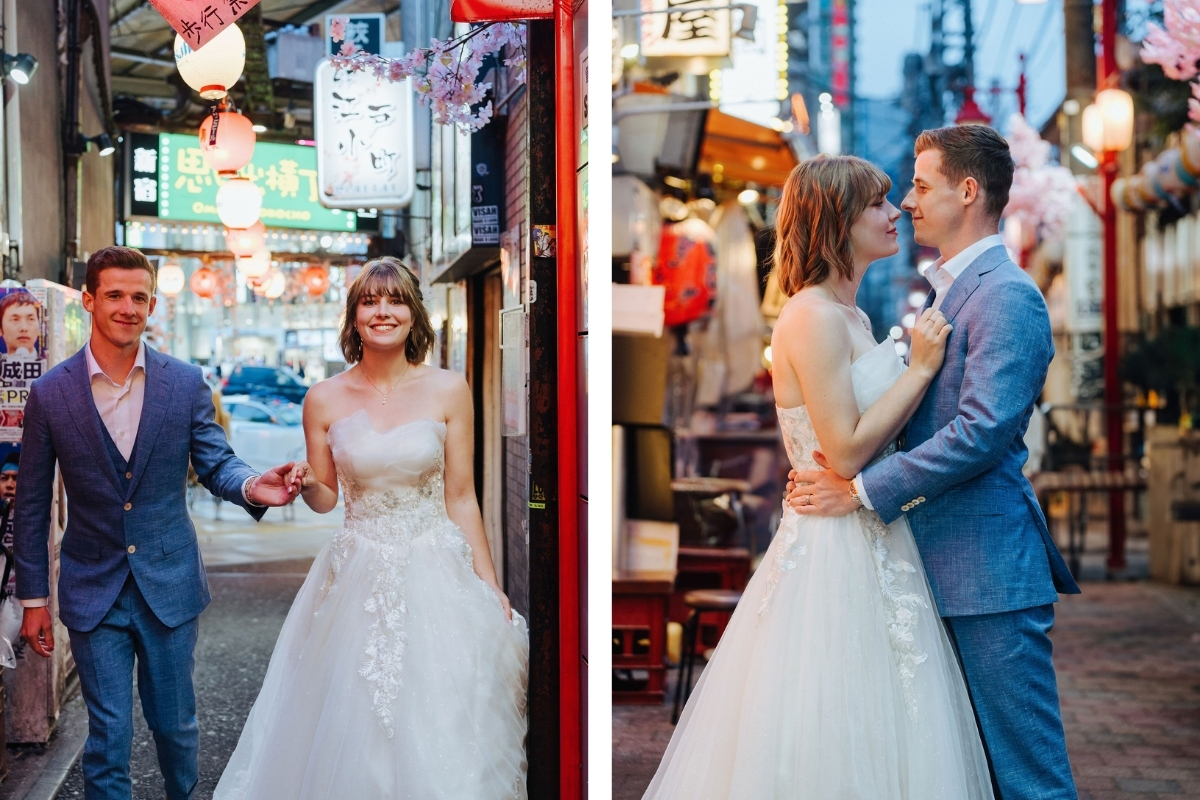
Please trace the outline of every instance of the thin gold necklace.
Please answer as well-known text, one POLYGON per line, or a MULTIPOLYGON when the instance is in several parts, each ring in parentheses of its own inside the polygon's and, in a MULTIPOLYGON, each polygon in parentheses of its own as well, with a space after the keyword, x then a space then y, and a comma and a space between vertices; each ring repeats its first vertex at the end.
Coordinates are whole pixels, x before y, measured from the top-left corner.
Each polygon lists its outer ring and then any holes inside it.
POLYGON ((406 375, 412 364, 406 361, 406 368, 402 374, 392 385, 386 393, 379 389, 377 385, 370 379, 365 370, 362 369, 360 363, 360 370, 364 377, 368 382, 382 397, 381 405, 386 405, 387 399, 391 392, 406 375))
POLYGON ((866 322, 863 320, 862 315, 857 307, 849 304, 842 300, 831 287, 825 287, 831 293, 838 302, 852 311, 860 323, 870 332, 870 329, 866 322))

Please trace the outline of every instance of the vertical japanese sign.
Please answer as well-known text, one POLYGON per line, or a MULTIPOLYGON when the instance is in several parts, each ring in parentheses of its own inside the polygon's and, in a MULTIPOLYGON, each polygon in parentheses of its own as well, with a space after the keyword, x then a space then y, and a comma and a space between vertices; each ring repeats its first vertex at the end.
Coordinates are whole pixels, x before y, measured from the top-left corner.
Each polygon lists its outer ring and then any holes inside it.
POLYGON ((395 82, 377 78, 369 71, 353 72, 335 69, 327 59, 317 66, 314 84, 317 171, 320 203, 325 207, 354 209, 365 207, 386 208, 406 206, 415 193, 413 95, 411 79, 395 82))
POLYGON ((353 44, 357 51, 382 56, 385 28, 385 15, 381 13, 366 13, 368 14, 327 15, 325 19, 325 55, 332 55, 339 52, 344 43, 353 44), (335 16, 343 16, 347 19, 344 42, 334 42, 329 34, 331 23, 335 16))
MULTIPOLYGON (((504 206, 504 161, 506 125, 504 117, 498 117, 480 130, 471 134, 469 153, 470 162, 472 247, 494 247, 501 244, 501 210, 504 206)), ((485 59, 484 71, 489 66, 485 59)))
POLYGON ((154 7, 193 50, 199 50, 215 36, 238 19, 259 2, 258 0, 175 0, 150 0, 154 7))
POLYGON ((641 18, 641 51, 647 57, 720 57, 729 55, 731 44, 730 12, 726 9, 697 11, 688 7, 705 8, 723 4, 712 0, 642 0, 641 9, 645 11, 659 11, 670 9, 671 13, 650 14, 641 18))
POLYGON ((850 64, 850 20, 848 0, 833 0, 831 19, 831 86, 834 105, 841 110, 848 107, 851 95, 850 64))
POLYGON ((129 151, 126 161, 129 171, 127 182, 129 197, 129 213, 138 216, 158 216, 159 182, 159 138, 157 134, 133 133, 127 134, 129 151))
POLYGON ((0 288, 0 443, 20 443, 23 430, 23 414, 31 383, 42 375, 46 368, 46 315, 45 290, 40 290, 37 295, 25 288, 0 288))

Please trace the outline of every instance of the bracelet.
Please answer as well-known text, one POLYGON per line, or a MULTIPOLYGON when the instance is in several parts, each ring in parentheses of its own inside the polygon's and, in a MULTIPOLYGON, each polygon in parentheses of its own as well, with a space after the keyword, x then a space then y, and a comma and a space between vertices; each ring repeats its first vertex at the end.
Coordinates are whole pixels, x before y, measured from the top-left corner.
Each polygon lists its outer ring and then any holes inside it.
POLYGON ((852 500, 856 506, 856 508, 864 507, 864 504, 859 496, 855 482, 852 479, 849 483, 849 493, 852 500))

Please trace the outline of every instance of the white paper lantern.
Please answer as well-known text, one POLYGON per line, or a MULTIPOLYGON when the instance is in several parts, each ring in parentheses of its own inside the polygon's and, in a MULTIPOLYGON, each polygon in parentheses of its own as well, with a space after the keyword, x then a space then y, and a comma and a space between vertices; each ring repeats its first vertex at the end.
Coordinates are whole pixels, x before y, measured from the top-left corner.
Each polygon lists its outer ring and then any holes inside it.
POLYGON ((263 293, 263 296, 271 300, 277 299, 282 296, 286 288, 286 277, 283 272, 274 268, 264 280, 265 285, 263 293))
POLYGON ((236 83, 243 72, 245 61, 245 40, 237 25, 233 24, 224 29, 199 50, 195 50, 179 35, 175 36, 174 53, 177 67, 184 81, 206 99, 213 100, 225 97, 228 89, 236 83))
POLYGON ((1121 151, 1126 149, 1132 144, 1133 134, 1134 110, 1132 98, 1127 92, 1119 89, 1106 89, 1097 93, 1096 102, 1084 109, 1082 121, 1084 143, 1095 153, 1103 151, 1121 151))
POLYGON ((159 269, 157 275, 158 285, 158 289, 168 296, 173 297, 179 294, 185 286, 185 276, 182 268, 174 264, 166 264, 159 269))
POLYGON ((237 269, 250 280, 257 280, 263 277, 269 270, 271 266, 271 252, 265 247, 249 257, 242 257, 237 259, 237 269))
POLYGON ((249 179, 240 177, 228 180, 219 188, 216 198, 217 213, 223 224, 230 228, 249 228, 259 221, 262 203, 262 193, 249 179))

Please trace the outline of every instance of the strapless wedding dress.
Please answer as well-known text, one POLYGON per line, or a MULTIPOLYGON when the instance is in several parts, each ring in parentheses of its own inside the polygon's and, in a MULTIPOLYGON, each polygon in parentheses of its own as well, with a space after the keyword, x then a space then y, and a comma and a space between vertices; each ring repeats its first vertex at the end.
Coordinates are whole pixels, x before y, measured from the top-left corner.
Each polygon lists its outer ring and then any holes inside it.
MULTIPOLYGON (((838 518, 801 516, 785 504, 781 524, 689 701, 645 798, 650 800, 993 800, 988 767, 961 671, 935 607, 912 534, 904 517, 886 527, 875 513, 863 509, 838 518)), ((861 413, 895 382, 905 368, 888 339, 852 364, 853 391, 861 413)), ((820 449, 806 407, 777 410, 787 451, 795 469, 815 469, 810 453, 820 449)))
POLYGON ((330 425, 329 439, 345 501, 345 525, 317 557, 290 610, 274 650, 262 688, 213 799, 224 800, 525 800, 528 631, 518 613, 508 620, 494 592, 473 572, 471 552, 460 529, 448 518, 444 498, 444 424, 426 419, 378 432, 362 411, 330 425))

